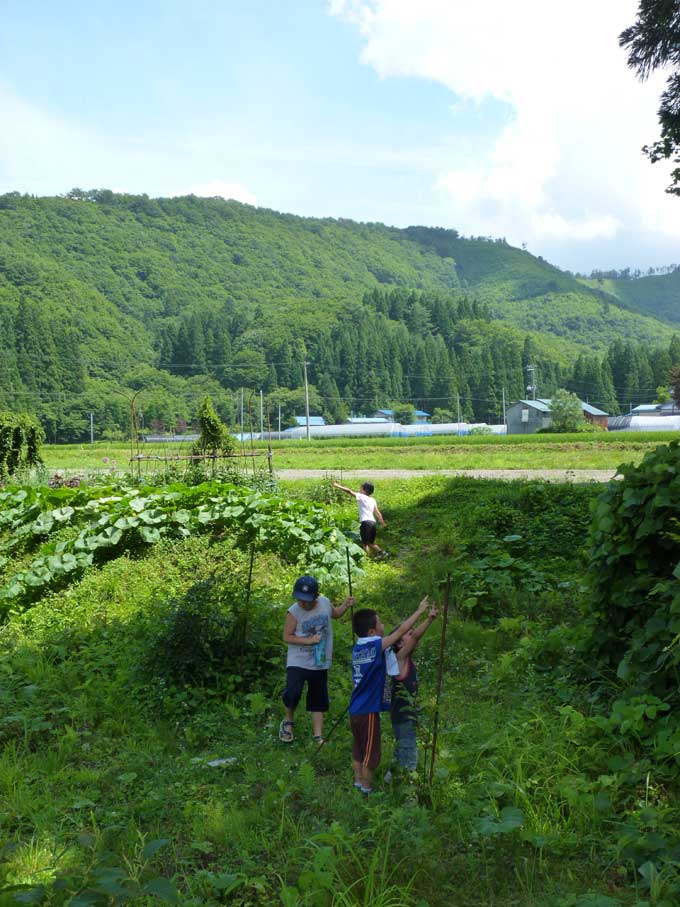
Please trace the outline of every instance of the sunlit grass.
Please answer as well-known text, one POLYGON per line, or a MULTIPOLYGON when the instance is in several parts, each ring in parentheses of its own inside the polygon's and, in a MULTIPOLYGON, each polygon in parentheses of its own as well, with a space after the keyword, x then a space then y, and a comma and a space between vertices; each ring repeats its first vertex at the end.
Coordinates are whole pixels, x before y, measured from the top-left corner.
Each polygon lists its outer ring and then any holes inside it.
MULTIPOLYGON (((327 471, 385 469, 461 469, 470 470, 493 469, 591 469, 613 470, 625 462, 638 462, 648 450, 675 437, 678 433, 664 432, 633 433, 603 433, 564 435, 531 435, 411 438, 351 439, 274 441, 272 445, 274 470, 293 469, 318 469, 327 471)), ((103 477, 130 470, 130 444, 97 442, 93 444, 67 445, 47 445, 42 449, 46 471, 95 472, 103 477)), ((147 475, 171 468, 181 472, 187 468, 188 443, 157 445, 141 445, 141 453, 146 459, 139 465, 133 460, 135 471, 147 475)), ((257 456, 256 462, 259 467, 266 467, 266 456, 257 456)), ((257 453, 265 454, 266 445, 258 444, 252 446, 257 453)), ((244 445, 238 452, 250 453, 252 447, 244 445)))
MULTIPOLYGON (((234 570, 227 544, 204 537, 164 544, 138 557, 121 557, 87 573, 65 593, 48 594, 29 611, 11 618, 12 644, 1 651, 13 692, 1 703, 0 833, 21 846, 11 867, 13 881, 48 881, 56 847, 72 847, 64 859, 77 868, 91 856, 73 843, 81 835, 93 836, 125 866, 138 863, 139 841, 170 839, 153 869, 179 887, 180 903, 213 907, 223 903, 310 904, 329 879, 336 907, 396 907, 421 901, 435 907, 572 905, 586 890, 610 891, 603 855, 611 865, 611 833, 588 791, 580 750, 552 693, 527 669, 522 653, 523 618, 512 617, 497 626, 453 615, 448 629, 441 711, 440 742, 434 786, 390 787, 382 779, 392 748, 388 719, 383 724, 384 758, 375 782, 380 792, 372 802, 364 802, 352 787, 349 728, 345 719, 317 758, 304 702, 296 716, 296 741, 286 748, 277 739, 285 650, 263 675, 258 709, 247 696, 209 691, 151 690, 139 671, 143 642, 163 613, 161 606, 216 570, 234 570), (508 803, 524 813, 523 831, 486 839, 476 832, 478 816, 500 811, 508 803), (560 779, 570 775, 579 780, 564 794, 560 779), (210 768, 215 757, 234 757, 234 763, 210 768), (8 713, 21 716, 16 724, 1 721, 8 713)), ((367 562, 353 589, 359 607, 374 607, 390 624, 410 614, 424 593, 441 598, 441 582, 465 540, 464 510, 478 499, 508 513, 526 485, 464 482, 438 477, 379 482, 375 493, 390 522, 379 538, 393 557, 383 562, 367 562)), ((351 683, 349 661, 352 639, 347 618, 335 622, 335 654, 329 680, 331 703, 326 729, 344 712, 351 683)), ((421 748, 432 726, 441 628, 435 624, 418 653, 422 708, 421 748)), ((288 578, 295 567, 257 552, 254 580, 282 621, 289 603, 288 578)), ((314 495, 323 482, 286 483, 297 495, 314 495)), ((348 591, 341 582, 325 590, 337 601, 348 591)), ((547 494, 556 514, 567 490, 547 494)), ((355 502, 343 495, 342 513, 355 515, 355 502)), ((538 607, 530 596, 522 596, 521 607, 538 607)), ((579 487, 584 503, 594 490, 579 487)))

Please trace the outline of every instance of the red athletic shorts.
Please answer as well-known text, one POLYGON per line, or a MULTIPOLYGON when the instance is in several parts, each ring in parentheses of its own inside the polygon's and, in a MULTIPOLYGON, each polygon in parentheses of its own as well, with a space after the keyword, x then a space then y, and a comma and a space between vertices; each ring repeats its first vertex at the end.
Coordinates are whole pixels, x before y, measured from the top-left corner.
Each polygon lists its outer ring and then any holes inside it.
POLYGON ((367 713, 369 714, 350 715, 350 724, 353 736, 352 758, 355 762, 359 762, 368 769, 375 770, 380 762, 381 754, 381 736, 380 713, 367 713))

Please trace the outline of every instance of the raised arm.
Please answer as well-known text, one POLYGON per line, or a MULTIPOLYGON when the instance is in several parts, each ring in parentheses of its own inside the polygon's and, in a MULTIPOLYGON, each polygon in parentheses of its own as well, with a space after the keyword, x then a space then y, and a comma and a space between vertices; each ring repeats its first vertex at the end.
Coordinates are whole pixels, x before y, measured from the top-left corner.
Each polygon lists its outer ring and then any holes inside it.
POLYGON ((425 620, 414 629, 412 635, 415 640, 416 646, 422 637, 429 628, 434 620, 438 617, 439 611, 436 605, 432 605, 425 620))
POLYGON ((422 614, 426 611, 430 604, 427 595, 420 603, 418 607, 414 613, 399 625, 397 629, 388 635, 382 638, 382 647, 383 651, 396 642, 406 633, 412 628, 422 614))
POLYGON ((334 619, 340 618, 347 610, 355 604, 355 600, 353 596, 348 596, 342 604, 336 607, 332 605, 331 612, 331 617, 334 619))
POLYGON ((305 637, 299 637, 294 635, 297 626, 297 622, 295 618, 292 614, 288 613, 286 617, 282 639, 286 644, 301 645, 314 645, 321 641, 321 636, 317 634, 305 637))
POLYGON ((353 496, 356 496, 356 492, 353 490, 345 486, 340 484, 333 480, 333 487, 345 492, 353 496))

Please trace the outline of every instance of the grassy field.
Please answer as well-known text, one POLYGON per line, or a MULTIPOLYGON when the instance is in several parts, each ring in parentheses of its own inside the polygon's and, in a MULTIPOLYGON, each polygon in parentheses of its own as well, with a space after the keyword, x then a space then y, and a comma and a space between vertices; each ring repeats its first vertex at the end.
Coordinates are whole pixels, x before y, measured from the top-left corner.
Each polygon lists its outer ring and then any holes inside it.
MULTIPOLYGON (((353 582, 358 605, 376 608, 390 624, 411 611, 425 592, 442 600, 442 578, 453 574, 452 611, 448 628, 436 769, 432 786, 426 774, 385 782, 391 751, 389 721, 384 722, 385 751, 375 796, 366 801, 351 787, 350 734, 345 721, 318 755, 311 744, 308 717, 299 709, 295 743, 286 747, 277 740, 285 652, 281 645, 247 683, 247 668, 227 658, 220 682, 177 686, 147 660, 185 593, 215 575, 232 590, 225 614, 242 603, 249 556, 221 533, 159 544, 103 563, 63 590, 45 594, 24 614, 14 613, 1 631, 0 826, 0 884, 47 885, 59 873, 66 893, 24 903, 116 905, 138 884, 135 904, 180 903, 185 907, 479 907, 616 907, 651 903, 619 841, 628 794, 614 770, 604 768, 614 748, 624 762, 625 747, 589 727, 590 693, 558 660, 585 608, 582 553, 595 487, 423 478, 381 483, 381 504, 389 525, 378 537, 392 558, 366 563, 353 582)), ((290 598, 291 581, 304 567, 257 553, 251 607, 263 626, 250 657, 260 657, 269 633, 276 643, 290 598)), ((440 623, 431 630, 417 656, 421 680, 420 767, 433 731, 440 623)), ((345 620, 336 623, 336 653, 331 675, 331 721, 341 714, 349 694, 350 631, 345 620)), ((289 495, 319 500, 319 482, 288 484, 289 495)), ((346 498, 330 510, 343 526, 354 520, 354 503, 346 498)), ((347 590, 340 578, 325 588, 337 601, 347 590)), ((648 784, 647 803, 666 795, 648 784)), ((21 561, 26 535, 11 557, 21 561)))
MULTIPOLYGON (((610 433, 562 435, 443 437, 403 439, 339 439, 331 443, 325 440, 272 442, 274 469, 321 469, 331 471, 354 469, 574 469, 615 469, 623 462, 638 462, 646 452, 674 437, 674 433, 610 433)), ((130 444, 97 442, 92 445, 47 445, 42 449, 47 470, 117 472, 130 468, 130 444)), ((141 470, 146 473, 160 470, 163 458, 188 456, 188 445, 141 445, 141 455, 154 458, 142 461, 141 470)), ((258 452, 257 463, 263 467, 266 463, 266 445, 257 444, 252 448, 258 452)), ((174 464, 179 472, 186 468, 186 460, 176 460, 174 464)))

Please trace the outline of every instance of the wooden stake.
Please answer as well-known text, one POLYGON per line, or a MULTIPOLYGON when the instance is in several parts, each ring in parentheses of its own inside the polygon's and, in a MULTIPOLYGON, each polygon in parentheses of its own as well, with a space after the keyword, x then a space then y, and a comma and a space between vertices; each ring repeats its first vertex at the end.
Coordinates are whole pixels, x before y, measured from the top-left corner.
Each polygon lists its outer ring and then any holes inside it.
POLYGON ((435 712, 431 745, 431 757, 429 782, 431 787, 433 782, 438 733, 439 715, 444 663, 445 644, 450 593, 451 587, 451 574, 449 573, 446 578, 444 592, 442 627, 440 643, 439 666, 436 699, 435 712))

